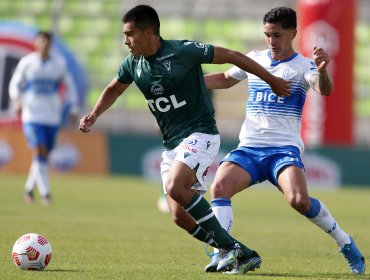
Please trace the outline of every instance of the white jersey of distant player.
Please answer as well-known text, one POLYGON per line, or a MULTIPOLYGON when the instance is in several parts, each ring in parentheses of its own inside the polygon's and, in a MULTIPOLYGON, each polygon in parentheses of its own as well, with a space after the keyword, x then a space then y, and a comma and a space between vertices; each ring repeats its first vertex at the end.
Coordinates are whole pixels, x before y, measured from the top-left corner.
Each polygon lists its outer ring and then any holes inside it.
POLYGON ((47 60, 42 61, 40 55, 35 52, 22 58, 16 68, 9 85, 9 91, 11 99, 20 99, 22 106, 22 121, 28 123, 34 123, 46 125, 61 125, 62 117, 63 102, 70 102, 71 106, 76 110, 77 104, 77 94, 73 83, 68 75, 66 66, 62 58, 52 54, 47 60), (63 83, 65 87, 65 93, 62 97, 60 93, 60 88, 63 83))
POLYGON ((318 73, 315 63, 311 60, 297 53, 291 57, 283 61, 276 61, 271 58, 270 50, 252 51, 247 56, 256 61, 272 74, 287 80, 292 81, 292 89, 290 97, 280 97, 273 93, 269 85, 258 77, 252 74, 246 72, 235 66, 229 69, 230 76, 238 80, 242 80, 248 77, 248 99, 246 107, 246 117, 244 121, 239 135, 240 141, 239 146, 268 147, 284 146, 291 145, 296 147, 303 153, 304 145, 301 137, 302 115, 302 111, 309 85, 309 80, 312 75, 318 73))

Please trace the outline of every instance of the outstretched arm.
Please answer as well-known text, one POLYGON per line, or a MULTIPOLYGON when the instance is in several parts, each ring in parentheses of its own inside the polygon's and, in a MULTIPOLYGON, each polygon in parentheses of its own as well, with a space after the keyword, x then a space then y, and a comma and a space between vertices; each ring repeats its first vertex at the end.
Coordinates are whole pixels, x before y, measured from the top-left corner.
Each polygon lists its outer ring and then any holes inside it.
POLYGON ((311 87, 312 88, 316 91, 322 95, 328 96, 331 94, 332 88, 332 82, 327 72, 327 66, 330 62, 330 58, 328 54, 321 48, 314 47, 313 52, 313 59, 318 68, 318 75, 312 75, 309 82, 311 87))
POLYGON ((81 119, 80 122, 79 128, 81 131, 86 133, 90 131, 90 127, 94 124, 99 116, 109 108, 113 105, 116 100, 127 88, 131 84, 123 84, 119 82, 114 78, 108 86, 104 89, 99 98, 92 111, 81 119))
POLYGON ((240 81, 233 78, 229 75, 228 71, 224 72, 212 73, 204 75, 204 79, 207 87, 210 89, 224 89, 229 88, 240 82, 240 81))
POLYGON ((220 64, 229 63, 237 66, 245 71, 253 74, 257 76, 265 81, 270 85, 273 92, 279 96, 290 96, 290 84, 292 83, 281 78, 275 76, 270 73, 263 67, 259 64, 253 60, 239 52, 215 46, 213 64, 220 64))

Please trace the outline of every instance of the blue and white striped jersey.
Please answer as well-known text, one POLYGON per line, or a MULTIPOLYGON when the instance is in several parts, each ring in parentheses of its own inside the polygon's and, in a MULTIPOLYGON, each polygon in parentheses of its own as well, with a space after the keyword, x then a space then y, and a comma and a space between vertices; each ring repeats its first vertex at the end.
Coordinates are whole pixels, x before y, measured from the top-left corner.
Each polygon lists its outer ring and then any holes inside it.
POLYGON ((62 58, 52 55, 47 60, 42 60, 40 56, 36 51, 22 58, 18 64, 13 74, 9 87, 9 93, 12 100, 17 99, 21 102, 22 108, 22 121, 28 123, 33 123, 45 125, 61 125, 62 117, 63 102, 70 102, 73 113, 77 113, 77 93, 69 75, 68 75, 66 66, 62 58), (66 90, 64 95, 60 94, 61 86, 64 85, 66 90))
POLYGON ((256 61, 272 74, 281 78, 292 81, 292 89, 290 97, 280 97, 273 93, 269 85, 258 77, 252 74, 246 72, 235 66, 229 69, 230 76, 238 80, 242 80, 248 77, 248 99, 246 107, 246 117, 241 128, 240 135, 240 146, 266 147, 291 145, 298 148, 303 153, 304 145, 301 137, 302 115, 302 111, 309 86, 308 82, 311 75, 318 73, 315 63, 311 60, 297 53, 285 60, 281 61, 273 60, 269 49, 262 51, 252 51, 246 55, 256 61))

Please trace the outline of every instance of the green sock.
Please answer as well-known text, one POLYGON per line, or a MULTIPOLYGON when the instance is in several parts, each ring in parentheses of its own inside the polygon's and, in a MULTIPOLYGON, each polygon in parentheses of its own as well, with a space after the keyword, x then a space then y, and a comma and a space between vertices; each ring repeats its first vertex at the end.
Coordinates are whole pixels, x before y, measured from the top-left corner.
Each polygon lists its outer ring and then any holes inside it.
POLYGON ((188 205, 184 208, 194 219, 197 223, 214 241, 217 244, 216 248, 226 248, 228 249, 234 246, 235 242, 226 232, 221 226, 214 214, 207 200, 198 194, 194 194, 194 195, 188 205))
POLYGON ((204 242, 213 247, 216 247, 217 245, 214 240, 213 240, 211 236, 208 235, 206 231, 202 229, 199 225, 197 225, 188 233, 190 234, 195 238, 203 242, 204 242))
POLYGON ((243 250, 243 255, 248 257, 253 255, 253 250, 249 248, 237 240, 233 237, 225 230, 226 233, 234 242, 239 244, 243 250))

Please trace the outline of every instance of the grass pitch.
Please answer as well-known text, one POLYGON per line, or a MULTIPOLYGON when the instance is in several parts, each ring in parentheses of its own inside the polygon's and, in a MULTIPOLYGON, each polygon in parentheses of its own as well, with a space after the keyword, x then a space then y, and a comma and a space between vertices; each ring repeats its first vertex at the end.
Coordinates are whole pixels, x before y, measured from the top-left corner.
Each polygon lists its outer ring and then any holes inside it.
MULTIPOLYGON (((0 174, 0 279, 176 279, 264 279, 370 279, 369 272, 362 276, 355 276, 351 274, 343 257, 330 237, 289 207, 281 194, 272 187, 254 187, 237 195, 233 200, 235 224, 232 231, 233 235, 258 252, 263 258, 261 269, 241 276, 203 273, 203 269, 209 260, 205 255, 203 244, 192 238, 182 230, 173 224, 169 216, 158 211, 156 206, 160 185, 145 182, 141 178, 52 175, 53 204, 47 207, 40 205, 38 198, 34 204, 24 204, 22 195, 25 176, 20 176, 0 174), (13 263, 11 257, 12 246, 19 236, 30 232, 40 233, 49 239, 53 249, 53 256, 50 264, 43 272, 19 270, 13 263)), ((337 191, 311 191, 311 195, 320 199, 326 204, 342 228, 353 236, 366 259, 370 259, 370 188, 350 188, 337 191)))

